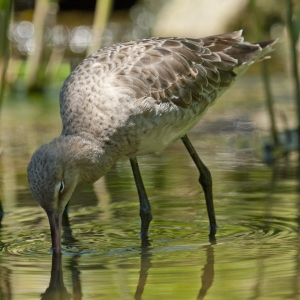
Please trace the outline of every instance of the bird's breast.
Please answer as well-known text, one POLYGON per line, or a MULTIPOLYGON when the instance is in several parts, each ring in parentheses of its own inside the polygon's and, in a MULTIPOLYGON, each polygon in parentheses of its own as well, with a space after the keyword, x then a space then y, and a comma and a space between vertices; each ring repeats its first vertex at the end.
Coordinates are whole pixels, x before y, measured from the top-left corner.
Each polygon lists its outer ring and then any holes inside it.
MULTIPOLYGON (((187 133, 190 129, 196 125, 205 112, 209 105, 206 101, 206 104, 202 106, 200 105, 186 109, 175 107, 171 103, 169 109, 163 108, 160 113, 159 110, 146 113, 139 114, 129 119, 130 123, 127 123, 124 128, 120 128, 116 131, 120 131, 120 136, 125 137, 125 140, 130 142, 127 144, 128 152, 126 155, 133 156, 143 155, 153 153, 159 153, 175 141, 187 133)), ((125 144, 124 145, 124 149, 126 149, 125 144)))

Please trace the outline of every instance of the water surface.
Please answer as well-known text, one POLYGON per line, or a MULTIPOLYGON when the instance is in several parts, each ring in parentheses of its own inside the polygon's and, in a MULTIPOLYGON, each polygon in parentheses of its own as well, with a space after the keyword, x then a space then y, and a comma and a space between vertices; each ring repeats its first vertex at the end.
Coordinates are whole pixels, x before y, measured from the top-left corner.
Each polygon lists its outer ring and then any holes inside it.
MULTIPOLYGON (((62 260, 52 258, 50 251, 50 233, 46 215, 33 199, 29 191, 26 174, 26 167, 32 153, 39 145, 50 140, 60 133, 61 126, 58 108, 58 91, 53 91, 44 97, 18 95, 7 99, 1 115, 1 202, 4 212, 0 234, 0 294, 2 299, 199 299, 299 299, 300 259, 299 217, 300 203, 295 160, 292 155, 288 161, 283 159, 271 167, 263 164, 263 147, 268 135, 266 129, 268 125, 260 80, 258 76, 248 76, 239 81, 207 114, 191 133, 190 138, 201 157, 212 172, 216 214, 219 227, 215 244, 208 240, 208 221, 203 193, 198 182, 198 173, 182 143, 178 141, 158 156, 154 155, 139 158, 141 171, 150 200, 154 217, 150 227, 150 246, 144 250, 140 246, 139 233, 138 198, 128 159, 119 160, 106 176, 93 185, 82 185, 77 188, 71 200, 69 220, 65 220, 62 260)), ((293 101, 288 96, 290 89, 284 78, 274 78, 277 83, 285 83, 280 86, 274 85, 278 110, 283 107, 292 126, 293 101)))

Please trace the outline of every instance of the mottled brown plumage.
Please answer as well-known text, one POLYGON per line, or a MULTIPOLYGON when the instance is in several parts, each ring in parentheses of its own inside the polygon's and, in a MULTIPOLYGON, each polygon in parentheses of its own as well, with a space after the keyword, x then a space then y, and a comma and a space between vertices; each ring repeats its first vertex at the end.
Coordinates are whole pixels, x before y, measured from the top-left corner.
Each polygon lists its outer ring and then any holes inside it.
MULTIPOLYGON (((61 135, 35 152, 28 167, 28 178, 33 195, 47 213, 60 215, 69 200, 76 185, 81 182, 93 182, 105 174, 116 160, 123 156, 134 158, 139 155, 161 151, 174 141, 183 136, 196 124, 206 111, 224 91, 228 89, 238 75, 242 74, 252 63, 262 58, 270 51, 273 41, 260 44, 244 43, 240 31, 198 39, 166 38, 155 38, 118 44, 101 49, 84 60, 65 81, 60 94, 60 107, 63 126, 61 135)), ((53 247, 60 250, 59 240, 53 247)))

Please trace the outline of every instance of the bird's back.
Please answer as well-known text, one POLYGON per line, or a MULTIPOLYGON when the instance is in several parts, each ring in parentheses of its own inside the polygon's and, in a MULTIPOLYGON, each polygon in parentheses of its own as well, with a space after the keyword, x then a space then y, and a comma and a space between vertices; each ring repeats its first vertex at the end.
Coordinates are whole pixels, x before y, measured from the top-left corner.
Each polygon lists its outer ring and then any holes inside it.
POLYGON ((197 123, 206 110, 233 82, 236 76, 244 71, 254 61, 262 57, 271 50, 272 41, 261 45, 257 44, 244 43, 240 31, 230 33, 198 39, 162 38, 155 38, 132 42, 123 43, 104 48, 93 54, 83 61, 66 80, 61 92, 61 113, 63 124, 63 135, 73 134, 95 138, 105 143, 119 147, 122 154, 131 155, 142 154, 155 151, 159 151, 184 134, 197 123))

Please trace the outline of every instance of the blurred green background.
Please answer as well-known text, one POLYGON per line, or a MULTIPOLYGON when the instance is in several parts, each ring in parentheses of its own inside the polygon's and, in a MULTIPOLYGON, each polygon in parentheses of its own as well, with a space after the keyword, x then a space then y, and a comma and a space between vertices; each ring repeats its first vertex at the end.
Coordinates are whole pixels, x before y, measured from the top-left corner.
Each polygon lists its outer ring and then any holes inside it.
POLYGON ((299 56, 300 2, 295 0, 159 0, 130 1, 122 0, 75 1, 21 0, 16 1, 0 0, 0 77, 1 81, 0 154, 0 299, 72 299, 65 292, 65 286, 74 299, 203 299, 299 299, 300 258, 300 208, 298 172, 299 100, 299 56), (31 196, 27 181, 26 168, 34 149, 60 134, 59 90, 73 67, 95 50, 119 42, 157 36, 201 37, 240 29, 244 29, 245 40, 252 42, 279 38, 271 59, 253 65, 207 113, 190 134, 195 147, 212 172, 214 181, 215 209, 220 230, 217 235, 217 244, 213 245, 208 242, 207 217, 202 191, 197 182, 197 171, 180 143, 175 143, 159 156, 140 157, 141 169, 154 214, 150 230, 152 247, 143 252, 139 247, 138 200, 135 186, 127 159, 120 160, 105 177, 94 184, 78 187, 71 200, 70 228, 64 227, 64 249, 63 262, 51 262, 49 225, 45 214, 31 196), (291 160, 276 160, 291 151, 291 160), (72 243, 65 237, 73 231, 74 235, 72 243))
POLYGON ((291 83, 294 87, 292 96, 295 100, 296 115, 291 124, 297 131, 300 115, 300 99, 298 70, 300 14, 300 1, 284 0, 229 0, 223 1, 213 0, 209 1, 199 0, 184 1, 178 0, 114 0, 62 1, 48 0, 19 0, 13 1, 1 0, 0 5, 0 34, 2 42, 0 46, 0 57, 1 61, 0 72, 1 85, 0 99, 1 103, 4 96, 13 93, 26 93, 37 92, 42 93, 59 88, 70 72, 70 64, 74 66, 85 57, 100 48, 119 42, 157 36, 201 37, 235 30, 244 29, 245 39, 252 42, 279 38, 269 71, 264 61, 262 71, 259 63, 251 68, 249 72, 261 72, 264 80, 272 141, 277 145, 279 141, 276 122, 282 123, 282 120, 275 120, 272 93, 270 89, 270 74, 284 74, 291 77, 291 83))
MULTIPOLYGON (((293 4, 293 18, 295 26, 295 41, 299 34, 299 9, 300 5, 298 1, 268 0, 243 0, 209 1, 195 0, 191 1, 169 0, 144 0, 140 1, 130 0, 125 1, 121 0, 58 1, 42 0, 15 1, 1 0, 1 41, 1 60, 7 61, 10 55, 5 81, 9 87, 8 91, 18 89, 20 82, 25 90, 33 91, 39 91, 49 88, 49 83, 58 80, 62 81, 69 73, 69 63, 72 58, 82 59, 87 55, 103 46, 107 46, 117 42, 146 38, 150 36, 166 36, 199 37, 243 29, 246 40, 253 41, 281 38, 276 48, 276 58, 277 71, 287 72, 291 63, 288 53, 290 51, 288 30, 287 9, 289 2, 293 4)), ((2 72, 5 67, 1 66, 2 72)))

